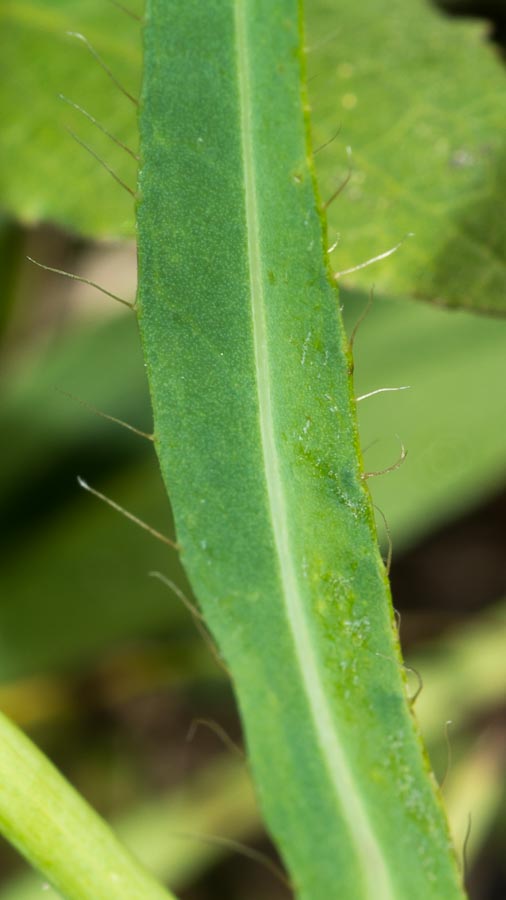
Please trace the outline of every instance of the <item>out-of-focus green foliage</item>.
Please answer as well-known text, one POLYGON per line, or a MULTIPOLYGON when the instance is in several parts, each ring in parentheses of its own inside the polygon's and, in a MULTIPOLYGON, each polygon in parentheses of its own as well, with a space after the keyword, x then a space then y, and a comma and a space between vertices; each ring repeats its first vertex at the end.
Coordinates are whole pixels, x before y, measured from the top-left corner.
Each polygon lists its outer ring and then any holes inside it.
MULTIPOLYGON (((152 871, 178 888, 194 880, 198 873, 214 863, 217 856, 235 849, 225 843, 228 836, 236 841, 250 838, 259 826, 258 812, 253 799, 245 766, 231 757, 221 759, 189 780, 186 787, 149 802, 143 802, 135 809, 118 817, 114 822, 115 830, 152 871), (215 833, 222 839, 214 843, 212 837, 215 833)), ((444 754, 448 752, 445 737, 445 720, 452 714, 451 739, 464 733, 468 723, 487 706, 501 701, 503 684, 505 612, 503 604, 482 617, 482 621, 436 642, 409 661, 423 675, 424 688, 417 701, 417 713, 423 733, 444 774, 444 754)), ((471 861, 485 839, 501 802, 501 787, 504 744, 501 733, 496 729, 483 736, 473 748, 469 740, 465 741, 463 751, 447 772, 445 794, 457 844, 460 848, 467 827, 469 810, 473 812, 473 826, 467 857, 471 861)), ((15 878, 0 891, 0 900, 35 900, 40 896, 41 880, 36 874, 28 873, 15 878)), ((57 896, 50 889, 47 896, 57 896)))
POLYGON ((128 314, 70 331, 63 342, 56 340, 44 349, 24 356, 5 384, 0 419, 3 437, 0 483, 10 525, 2 540, 0 628, 0 677, 9 678, 74 663, 118 640, 152 633, 182 619, 181 602, 147 576, 152 568, 183 579, 177 560, 163 545, 79 489, 76 475, 92 480, 96 471, 97 487, 103 486, 104 475, 110 482, 106 490, 140 518, 163 531, 170 531, 170 517, 150 443, 99 417, 60 391, 68 392, 149 431, 150 413, 135 323, 128 314))
POLYGON ((465 628, 461 628, 437 641, 433 641, 420 652, 412 662, 421 673, 424 681, 424 689, 419 696, 416 707, 427 743, 432 746, 442 739, 442 727, 446 719, 451 719, 454 732, 464 729, 468 721, 481 709, 484 713, 487 708, 501 703, 506 682, 506 657, 504 650, 506 639, 506 605, 504 601, 481 615, 472 619, 465 628))
POLYGON ((135 151, 137 143, 135 106, 114 85, 83 43, 78 38, 67 35, 69 31, 83 34, 126 89, 135 96, 138 89, 141 55, 138 23, 111 3, 93 0, 3 0, 0 9, 0 107, 2 111, 2 138, 0 144, 0 206, 25 224, 49 221, 85 235, 97 237, 132 234, 134 229, 133 200, 86 151, 78 146, 66 129, 70 128, 98 154, 130 187, 135 188, 136 162, 81 115, 58 98, 62 94, 93 116, 111 133, 135 151))
MULTIPOLYGON (((401 440, 407 450, 407 458, 398 471, 371 480, 374 501, 385 511, 397 553, 495 490, 502 484, 506 454, 506 435, 503 425, 506 415, 506 393, 495 388, 504 380, 506 324, 463 312, 451 312, 400 299, 392 300, 378 295, 357 334, 354 346, 356 396, 386 387, 410 386, 408 390, 375 395, 359 402, 362 445, 368 471, 380 471, 395 462, 399 456, 401 440)), ((361 294, 342 292, 345 315, 350 330, 364 308, 367 299, 361 294)))
MULTIPOLYGON (((348 269, 390 248, 412 231, 393 265, 384 264, 349 275, 349 283, 367 287, 373 277, 382 293, 414 296, 445 304, 503 313, 506 293, 506 225, 503 217, 506 149, 503 124, 506 114, 503 67, 496 51, 486 42, 483 23, 446 19, 425 0, 395 0, 386 7, 380 0, 368 0, 360 5, 336 0, 313 0, 307 4, 310 82, 315 146, 324 144, 339 129, 337 139, 317 155, 322 196, 329 197, 351 168, 352 180, 329 211, 331 243, 341 235, 333 260, 337 272, 348 269)), ((135 151, 137 143, 136 119, 131 103, 117 90, 83 45, 65 32, 83 32, 126 88, 137 92, 141 55, 138 23, 112 4, 92 0, 5 0, 0 11, 0 104, 5 113, 0 155, 0 205, 25 222, 51 221, 88 235, 134 234, 132 200, 84 150, 78 148, 64 129, 70 126, 132 187, 136 174, 133 161, 77 112, 62 104, 56 95, 65 93, 135 151)))
MULTIPOLYGON (((105 447, 112 460, 118 452, 127 456, 149 450, 149 443, 129 436, 121 427, 115 427, 79 402, 89 403, 100 411, 114 415, 149 432, 151 425, 148 396, 135 320, 127 313, 116 317, 101 317, 90 323, 80 321, 66 331, 63 340, 56 332, 49 339, 19 354, 4 380, 0 413, 2 433, 9 436, 2 449, 2 465, 0 469, 0 490, 6 498, 29 477, 34 480, 63 465, 64 461, 82 445, 105 447)), ((50 278, 59 287, 58 275, 50 278)), ((60 484, 60 492, 69 486, 60 484)), ((104 298, 104 304, 111 302, 104 298)))
POLYGON ((314 110, 313 121, 316 146, 322 145, 340 128, 336 141, 318 154, 317 162, 323 198, 330 197, 350 168, 352 173, 348 186, 329 210, 329 235, 332 244, 338 232, 341 240, 332 258, 336 271, 343 271, 389 249, 410 232, 415 235, 404 244, 393 265, 384 263, 348 276, 348 283, 367 287, 373 279, 380 292, 413 296, 451 305, 498 313, 505 311, 506 283, 506 219, 503 214, 506 186, 506 147, 504 125, 506 117, 505 71, 497 52, 486 40, 484 23, 446 19, 426 0, 369 0, 359 3, 319 0, 309 4, 310 86, 314 110), (348 159, 345 147, 352 148, 348 159))

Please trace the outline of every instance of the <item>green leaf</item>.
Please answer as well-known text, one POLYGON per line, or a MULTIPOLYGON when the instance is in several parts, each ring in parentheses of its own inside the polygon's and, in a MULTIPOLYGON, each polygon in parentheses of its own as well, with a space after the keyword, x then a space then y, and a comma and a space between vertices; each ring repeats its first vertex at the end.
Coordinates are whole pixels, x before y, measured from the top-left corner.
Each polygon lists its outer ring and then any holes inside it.
POLYGON ((89 324, 81 321, 66 330, 63 339, 56 329, 47 342, 21 353, 3 380, 0 426, 7 439, 1 449, 0 486, 3 495, 8 497, 23 490, 29 478, 46 477, 53 466, 60 467, 69 456, 83 454, 83 446, 94 444, 103 447, 107 441, 109 455, 125 453, 126 447, 140 451, 143 446, 141 440, 126 442, 124 429, 107 422, 82 405, 81 401, 90 403, 104 413, 108 413, 146 430, 150 428, 149 404, 135 320, 129 313, 89 324))
POLYGON ((506 661, 504 651, 506 636, 506 603, 503 601, 472 618, 463 626, 423 647, 409 662, 423 677, 423 688, 417 700, 416 707, 424 737, 428 741, 431 757, 444 779, 444 795, 456 847, 465 847, 468 867, 480 853, 504 804, 504 738, 498 714, 504 701, 504 685, 506 681, 506 661))
POLYGON ((166 547, 94 498, 84 495, 76 483, 79 474, 140 518, 165 532, 170 530, 166 505, 160 498, 161 483, 149 442, 97 416, 60 390, 94 403, 98 408, 150 431, 150 412, 135 320, 127 314, 66 331, 63 341, 54 336, 42 347, 23 354, 4 376, 0 420, 3 439, 0 451, 0 485, 5 513, 0 552, 0 645, 0 679, 6 680, 38 672, 79 665, 112 644, 161 632, 165 628, 178 628, 189 618, 177 599, 146 575, 151 569, 159 569, 181 584, 180 566, 167 560, 166 547))
POLYGON ((503 701, 506 678, 506 662, 504 652, 506 637, 506 602, 501 602, 451 635, 432 643, 410 661, 423 675, 425 687, 417 701, 417 707, 426 740, 433 744, 443 736, 444 722, 451 717, 454 732, 463 728, 469 719, 494 706, 500 706, 503 701))
MULTIPOLYGON (((93 499, 83 497, 74 480, 79 473, 147 521, 166 531, 167 506, 154 465, 145 461, 150 446, 111 423, 107 423, 54 389, 66 390, 127 421, 150 430, 150 415, 135 325, 128 315, 66 331, 64 340, 51 340, 43 353, 38 350, 25 354, 3 379, 0 430, 4 437, 1 449, 0 486, 8 514, 8 529, 2 534, 0 630, 4 636, 0 658, 1 679, 78 664, 123 639, 181 626, 178 602, 145 575, 156 567, 177 581, 181 574, 169 568, 165 548, 93 499), (105 471, 95 474, 99 460, 104 460, 105 471), (45 584, 44 605, 40 601, 40 584, 45 584), (72 584, 72 605, 68 601, 68 583, 72 584), (26 529, 28 507, 31 511, 31 527, 26 529), (39 518, 33 519, 38 497, 39 518), (114 478, 107 470, 113 460, 114 478)), ((382 469, 398 458, 400 437, 408 450, 407 458, 401 470, 370 481, 374 499, 387 516, 396 554, 477 503, 501 483, 506 444, 502 393, 489 389, 502 381, 505 324, 463 313, 457 314, 420 304, 378 297, 355 339, 355 392, 357 396, 380 387, 409 384, 411 390, 368 398, 359 404, 360 425, 367 469, 382 469)), ((368 298, 360 293, 342 293, 345 320, 350 333, 368 298)))
POLYGON ((497 835, 502 835, 500 816, 504 808, 504 752, 503 733, 499 725, 482 733, 457 763, 454 763, 445 783, 445 796, 451 828, 456 846, 465 847, 465 856, 467 865, 473 866, 494 840, 491 829, 497 824, 497 835))
MULTIPOLYGON (((1 645, 0 680, 8 680, 40 672, 76 667, 112 646, 191 626, 188 615, 177 598, 148 575, 151 570, 160 570, 169 578, 180 583, 182 577, 176 560, 167 560, 166 547, 96 499, 83 494, 73 476, 70 484, 75 495, 32 536, 26 534, 2 559, 0 623, 1 645), (45 598, 41 602, 41 584, 45 598)), ((122 478, 95 483, 102 491, 149 523, 156 526, 161 486, 159 475, 153 462, 127 469, 122 478)))
MULTIPOLYGON (((457 517, 502 486, 504 478, 506 399, 505 392, 495 389, 504 379, 504 350, 506 338, 506 323, 462 312, 450 311, 412 302, 406 298, 392 299, 377 295, 372 307, 361 324, 354 344, 356 397, 386 387, 410 386, 408 390, 367 397, 358 404, 361 438, 367 471, 382 471, 398 459, 401 441, 407 449, 407 458, 399 470, 373 479, 370 483, 374 500, 383 511, 388 521, 396 552, 407 548, 435 528, 457 517)), ((369 299, 363 293, 343 291, 345 321, 350 333, 369 299)), ((399 257, 388 265, 395 269, 399 257)))
POLYGON ((131 187, 135 186, 136 163, 125 151, 116 145, 82 115, 57 98, 61 93, 84 109, 114 135, 135 150, 137 141, 135 108, 112 82, 82 42, 68 35, 69 31, 83 33, 118 79, 131 93, 136 94, 141 58, 137 23, 110 3, 93 0, 3 0, 0 9, 0 104, 3 120, 0 154, 0 206, 24 223, 52 222, 83 234, 100 237, 133 233, 133 200, 85 149, 78 146, 66 129, 70 128, 84 141, 131 187))
POLYGON ((315 200, 302 102, 298 4, 293 0, 227 0, 208 4, 154 1, 148 4, 142 101, 139 227, 139 317, 151 385, 159 459, 171 495, 183 560, 203 610, 231 670, 263 811, 286 861, 297 895, 306 900, 341 895, 352 898, 451 898, 463 896, 444 819, 430 780, 406 699, 387 581, 377 545, 369 496, 362 477, 349 369, 350 361, 335 290, 324 263, 322 227, 315 200))
MULTIPOLYGON (((341 244, 333 259, 337 271, 351 267, 393 246, 408 232, 416 233, 400 250, 394 268, 383 265, 354 274, 351 282, 368 286, 373 279, 381 290, 496 312, 504 311, 506 233, 502 214, 504 185, 504 69, 484 40, 482 25, 445 20, 423 0, 390 3, 388 16, 379 0, 356 5, 328 0, 316 0, 308 5, 311 52, 310 61, 316 144, 325 142, 341 126, 339 140, 317 156, 324 196, 329 196, 349 168, 344 146, 353 149, 351 185, 330 210, 331 240, 341 231, 341 244)), ((86 0, 77 5, 69 0, 5 0, 0 10, 0 103, 5 115, 0 157, 0 205, 24 222, 50 221, 91 236, 134 234, 131 199, 86 151, 76 145, 64 128, 70 125, 129 185, 134 185, 134 162, 77 112, 59 102, 56 95, 65 93, 135 151, 138 138, 133 110, 84 47, 66 35, 67 30, 84 33, 125 86, 135 93, 141 62, 137 23, 109 3, 86 0)))
POLYGON ((310 57, 311 92, 314 109, 315 144, 323 144, 340 128, 337 140, 317 155, 323 198, 330 196, 351 167, 351 182, 329 209, 329 243, 340 233, 340 242, 331 259, 336 272, 346 270, 394 246, 409 232, 415 235, 398 250, 394 266, 384 262, 346 277, 346 284, 369 287, 373 281, 381 293, 405 294, 453 306, 469 307, 482 312, 504 313, 506 292, 505 145, 506 85, 504 65, 485 37, 485 25, 445 18, 425 0, 392 0, 386 9, 383 0, 366 0, 360 4, 321 0, 309 5, 310 45, 315 48, 310 57), (345 147, 351 147, 351 160, 347 158, 345 147))

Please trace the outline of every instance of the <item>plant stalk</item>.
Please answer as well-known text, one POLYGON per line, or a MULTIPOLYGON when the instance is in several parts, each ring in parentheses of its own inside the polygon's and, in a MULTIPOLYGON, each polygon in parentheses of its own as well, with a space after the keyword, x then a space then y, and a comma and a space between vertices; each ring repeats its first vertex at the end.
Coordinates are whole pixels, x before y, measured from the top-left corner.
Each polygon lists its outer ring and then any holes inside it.
POLYGON ((0 713, 0 829, 4 835, 62 896, 71 900, 175 900, 174 895, 155 880, 116 837, 109 827, 26 736, 4 716, 0 713))

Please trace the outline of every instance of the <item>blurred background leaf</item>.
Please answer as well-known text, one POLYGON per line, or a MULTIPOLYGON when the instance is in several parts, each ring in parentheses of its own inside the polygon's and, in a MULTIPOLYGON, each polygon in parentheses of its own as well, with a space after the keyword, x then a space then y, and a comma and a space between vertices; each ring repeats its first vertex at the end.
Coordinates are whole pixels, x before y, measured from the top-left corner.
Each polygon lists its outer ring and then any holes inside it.
MULTIPOLYGON (((332 260, 340 272, 388 249, 411 232, 415 236, 404 245, 395 267, 379 266, 375 275, 379 290, 503 314, 506 280, 506 228, 503 215, 506 149, 503 124, 506 113, 503 66, 485 39, 484 24, 447 21, 424 0, 393 0, 386 15, 382 0, 369 0, 358 8, 349 2, 336 6, 336 0, 316 0, 308 5, 308 37, 315 146, 324 145, 338 129, 339 141, 317 155, 322 197, 330 197, 350 168, 352 176, 339 204, 329 207, 329 235, 339 234, 339 246, 332 260)), ((7 0, 3 4, 0 105, 5 109, 7 126, 0 151, 3 206, 25 222, 51 221, 88 235, 133 234, 133 212, 130 198, 119 186, 108 184, 110 177, 81 147, 79 154, 64 127, 71 127, 129 185, 135 184, 135 162, 79 113, 57 99, 65 93, 135 151, 137 141, 134 109, 83 45, 67 35, 68 31, 83 33, 128 91, 137 94, 140 72, 139 23, 110 3, 53 0, 31 3, 7 0)), ((350 277, 350 284, 369 285, 369 273, 361 271, 350 277)))
MULTIPOLYGON (((504 379, 506 322, 488 320, 463 312, 451 312, 403 299, 391 299, 376 294, 376 299, 358 331, 354 347, 356 396, 386 387, 408 387, 404 391, 379 394, 359 401, 358 410, 366 471, 380 471, 395 462, 399 455, 401 440, 407 449, 406 461, 395 473, 371 479, 370 485, 374 500, 386 513, 396 550, 404 550, 431 530, 448 521, 499 488, 503 483, 506 454, 506 392, 497 389, 504 379)), ((344 315, 350 331, 367 304, 367 298, 356 292, 343 292, 344 315)))
POLYGON ((350 183, 329 210, 330 244, 339 236, 338 247, 331 257, 336 271, 345 270, 389 249, 411 232, 415 235, 402 246, 393 265, 380 263, 372 271, 362 270, 347 277, 350 285, 367 286, 373 278, 380 292, 418 297, 441 304, 471 308, 484 312, 504 313, 506 301, 506 220, 502 213, 506 195, 505 143, 506 95, 503 64, 488 42, 483 23, 446 19, 425 0, 391 0, 386 8, 382 0, 367 0, 359 5, 320 0, 309 5, 310 86, 314 112, 314 145, 322 145, 339 130, 338 138, 316 156, 322 198, 329 198, 350 170, 350 183))
POLYGON ((58 98, 62 93, 98 120, 109 131, 135 151, 137 143, 136 112, 133 103, 117 89, 83 43, 68 32, 83 34, 126 90, 136 96, 139 88, 141 56, 139 23, 109 2, 98 3, 94 0, 3 0, 0 9, 0 106, 3 116, 2 140, 0 146, 0 190, 3 209, 27 225, 49 221, 84 235, 99 237, 134 234, 133 200, 83 148, 78 147, 66 128, 70 128, 98 154, 126 183, 135 188, 137 163, 123 150, 117 146, 81 114, 58 98))

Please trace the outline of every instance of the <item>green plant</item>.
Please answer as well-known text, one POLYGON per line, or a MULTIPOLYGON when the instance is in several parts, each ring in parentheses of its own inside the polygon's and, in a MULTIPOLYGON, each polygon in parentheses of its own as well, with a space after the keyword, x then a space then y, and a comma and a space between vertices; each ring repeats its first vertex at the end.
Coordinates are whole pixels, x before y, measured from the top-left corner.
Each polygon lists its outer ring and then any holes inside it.
MULTIPOLYGON (((359 451, 350 371, 352 364, 325 255, 324 231, 315 199, 307 128, 302 115, 297 4, 286 0, 273 10, 268 3, 191 5, 151 3, 148 8, 144 91, 141 109, 140 256, 139 315, 153 396, 157 451, 171 495, 183 558, 205 616, 232 673, 262 803, 300 896, 331 896, 334 890, 350 896, 462 896, 442 812, 431 785, 408 704, 385 572, 376 543, 373 515, 359 451), (191 45, 199 59, 198 67, 186 52, 191 45)), ((69 897, 78 889, 51 873, 69 897)))
POLYGON ((8 838, 49 880, 52 885, 69 898, 95 898, 99 900, 128 897, 166 900, 172 896, 147 873, 113 835, 111 831, 68 784, 50 763, 3 715, 0 720, 1 746, 1 771, 0 826, 8 838))
POLYGON ((350 372, 351 363, 325 253, 325 237, 315 199, 303 105, 298 8, 291 0, 281 3, 228 3, 200 5, 147 4, 145 76, 141 107, 139 234, 139 317, 153 399, 156 444, 164 478, 171 495, 182 558, 206 618, 230 671, 240 706, 262 806, 288 866, 296 894, 307 898, 342 894, 359 897, 425 896, 430 888, 445 897, 459 894, 458 877, 448 851, 448 837, 429 780, 406 699, 393 616, 358 445, 350 372))

